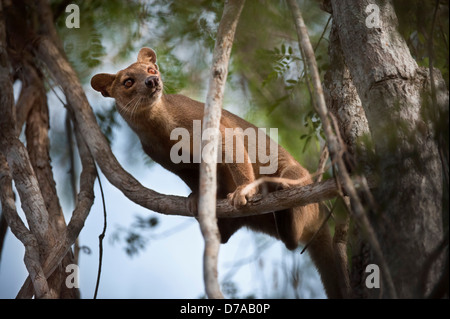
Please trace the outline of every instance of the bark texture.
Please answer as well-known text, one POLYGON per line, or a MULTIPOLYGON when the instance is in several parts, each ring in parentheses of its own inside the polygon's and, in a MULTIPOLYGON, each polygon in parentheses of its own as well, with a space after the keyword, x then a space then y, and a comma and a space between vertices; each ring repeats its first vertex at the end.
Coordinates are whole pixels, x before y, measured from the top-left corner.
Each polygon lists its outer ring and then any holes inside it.
MULTIPOLYGON (((398 296, 403 298, 424 297, 435 284, 443 271, 439 260, 427 278, 425 291, 418 289, 427 259, 443 239, 442 214, 442 174, 437 145, 429 118, 423 116, 431 103, 427 101, 429 89, 429 75, 426 69, 420 68, 412 57, 404 40, 397 31, 397 19, 391 1, 332 1, 333 17, 338 31, 342 52, 366 114, 379 165, 376 169, 379 186, 375 196, 379 209, 377 214, 372 214, 371 219, 381 244, 383 253, 391 270, 398 296), (370 3, 379 7, 380 23, 378 27, 367 27, 366 22, 367 15, 366 9, 370 3)), ((437 98, 440 108, 448 107, 448 93, 442 79, 436 76, 437 98)), ((369 257, 374 264, 380 262, 375 258, 369 257)), ((385 290, 381 290, 385 298, 385 290)), ((371 297, 378 297, 372 293, 371 297)))
POLYGON ((229 60, 235 32, 245 0, 230 0, 225 3, 224 10, 219 26, 217 34, 217 38, 214 51, 208 91, 205 106, 202 131, 212 130, 216 133, 212 135, 211 141, 202 140, 202 150, 207 143, 211 143, 218 146, 209 150, 209 152, 202 152, 202 161, 200 165, 200 182, 198 216, 201 230, 205 241, 204 258, 204 279, 207 296, 210 298, 223 298, 218 281, 218 275, 217 268, 220 243, 220 236, 217 221, 216 213, 217 179, 217 158, 220 132, 219 130, 223 97, 228 71, 229 60))
MULTIPOLYGON (((337 124, 339 133, 344 143, 345 151, 343 155, 347 168, 351 171, 371 175, 372 170, 367 151, 367 142, 370 138, 370 131, 362 104, 346 63, 342 50, 336 24, 333 20, 329 38, 329 50, 330 68, 326 73, 324 79, 324 92, 328 109, 333 115, 337 124)), ((349 218, 338 216, 335 220, 335 232, 334 241, 336 254, 342 257, 341 267, 347 272, 352 272, 347 281, 341 285, 347 292, 347 297, 357 297, 361 298, 364 296, 365 268, 369 261, 363 258, 363 247, 370 247, 361 232, 355 224, 349 227, 349 218), (347 244, 348 234, 352 250, 351 261, 352 269, 347 269, 347 244)))
POLYGON ((369 129, 364 109, 363 108, 357 91, 344 58, 340 44, 337 27, 333 20, 329 38, 329 49, 330 69, 326 72, 324 82, 324 91, 327 107, 337 120, 339 131, 347 149, 346 162, 350 169, 354 169, 357 164, 354 158, 357 152, 364 146, 361 142, 361 138, 366 135, 370 135, 369 129))

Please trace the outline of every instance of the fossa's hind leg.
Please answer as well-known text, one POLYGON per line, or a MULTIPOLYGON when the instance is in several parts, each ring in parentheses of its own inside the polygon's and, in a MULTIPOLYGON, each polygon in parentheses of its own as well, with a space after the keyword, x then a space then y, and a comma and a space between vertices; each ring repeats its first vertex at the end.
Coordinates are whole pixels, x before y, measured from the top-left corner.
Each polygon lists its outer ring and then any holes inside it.
MULTIPOLYGON (((311 242, 308 251, 314 263, 318 269, 326 292, 329 298, 342 298, 342 296, 337 278, 337 269, 333 249, 332 238, 326 224, 321 230, 320 227, 324 218, 320 213, 318 204, 311 204, 306 206, 298 207, 274 213, 280 239, 284 242, 287 248, 292 250, 296 248, 299 242, 306 243, 311 242), (317 234, 313 240, 312 237, 317 231, 317 234)), ((310 175, 300 167, 290 166, 282 172, 281 177, 291 179, 300 179, 310 175)), ((313 181, 309 178, 305 178, 303 185, 309 184, 313 181)), ((285 184, 280 187, 285 188, 290 186, 285 184)))

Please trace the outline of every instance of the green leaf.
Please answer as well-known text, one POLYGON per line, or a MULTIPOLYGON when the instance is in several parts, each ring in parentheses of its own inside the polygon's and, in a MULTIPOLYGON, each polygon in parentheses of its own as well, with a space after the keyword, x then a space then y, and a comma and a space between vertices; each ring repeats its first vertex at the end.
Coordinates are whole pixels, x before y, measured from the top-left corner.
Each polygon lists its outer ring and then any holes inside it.
POLYGON ((312 136, 310 136, 312 135, 308 136, 305 142, 302 152, 305 153, 307 147, 311 140, 312 136))

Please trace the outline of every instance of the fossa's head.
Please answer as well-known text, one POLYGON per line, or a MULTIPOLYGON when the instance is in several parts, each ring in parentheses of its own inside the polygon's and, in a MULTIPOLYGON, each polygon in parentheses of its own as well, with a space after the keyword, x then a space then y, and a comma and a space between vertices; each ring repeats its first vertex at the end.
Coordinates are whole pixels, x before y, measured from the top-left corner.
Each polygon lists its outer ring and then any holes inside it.
POLYGON ((106 97, 111 97, 115 99, 119 110, 123 115, 135 113, 144 107, 151 107, 162 97, 163 85, 156 63, 156 54, 151 48, 142 48, 139 52, 137 61, 125 69, 120 71, 116 74, 109 74, 103 73, 95 75, 91 80, 91 86, 96 90, 100 92, 106 97))

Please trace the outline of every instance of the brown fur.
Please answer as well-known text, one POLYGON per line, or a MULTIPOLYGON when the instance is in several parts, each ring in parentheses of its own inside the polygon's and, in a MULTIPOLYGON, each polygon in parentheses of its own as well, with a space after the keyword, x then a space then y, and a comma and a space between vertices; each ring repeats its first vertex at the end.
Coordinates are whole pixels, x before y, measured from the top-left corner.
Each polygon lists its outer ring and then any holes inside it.
MULTIPOLYGON (((140 138, 144 151, 155 161, 170 171, 178 175, 192 190, 190 205, 190 210, 196 210, 197 195, 199 184, 199 164, 192 161, 193 147, 193 120, 203 120, 204 104, 181 95, 162 95, 163 85, 156 63, 156 54, 150 48, 143 48, 139 53, 137 62, 115 74, 96 74, 91 81, 92 87, 107 97, 115 98, 118 111, 140 138), (170 148, 179 141, 169 139, 171 131, 179 126, 189 131, 191 138, 191 163, 173 163, 170 158, 170 148), (158 78, 154 85, 146 85, 145 81, 154 76, 158 78), (133 83, 129 88, 125 86, 126 79, 131 79, 133 83)), ((297 248, 299 242, 307 243, 323 221, 316 203, 306 206, 257 216, 223 219, 218 219, 218 224, 222 243, 226 243, 231 236, 243 225, 255 231, 260 231, 279 239, 291 250, 297 248)), ((222 199, 227 198, 236 208, 246 204, 248 198, 241 193, 242 188, 261 176, 259 172, 261 162, 251 163, 247 160, 243 163, 219 163, 217 168, 218 184, 217 198, 222 199)), ((324 227, 309 248, 312 258, 319 270, 328 296, 334 298, 340 297, 335 270, 331 239, 328 228, 324 227)), ((294 179, 306 178, 305 184, 312 183, 308 172, 282 147, 278 145, 278 169, 272 176, 294 179)), ((225 128, 257 128, 250 123, 223 109, 220 126, 222 137, 222 155, 224 159, 225 145, 225 128)), ((267 137, 266 154, 269 154, 269 137, 267 137)), ((248 141, 244 139, 245 150, 248 150, 248 141)), ((270 191, 276 190, 276 186, 269 185, 270 191)), ((257 192, 255 189, 249 196, 257 192)))

